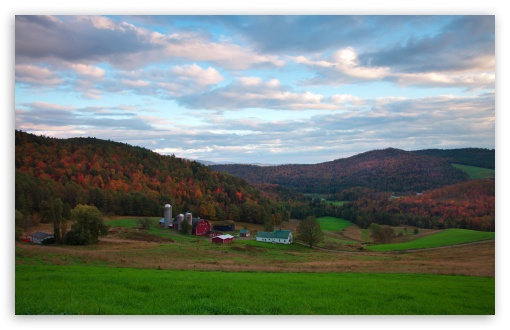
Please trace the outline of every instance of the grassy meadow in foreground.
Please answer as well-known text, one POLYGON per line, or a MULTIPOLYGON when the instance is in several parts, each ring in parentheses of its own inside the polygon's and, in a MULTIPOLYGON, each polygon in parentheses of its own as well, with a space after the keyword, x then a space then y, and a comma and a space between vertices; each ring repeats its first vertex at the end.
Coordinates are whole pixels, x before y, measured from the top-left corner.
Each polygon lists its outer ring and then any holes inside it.
POLYGON ((495 278, 409 274, 318 273, 291 273, 180 271, 84 266, 16 265, 16 285, 15 314, 128 315, 192 315, 196 314, 251 315, 272 315, 276 314, 291 315, 432 315, 455 314, 493 315, 495 311, 495 278))

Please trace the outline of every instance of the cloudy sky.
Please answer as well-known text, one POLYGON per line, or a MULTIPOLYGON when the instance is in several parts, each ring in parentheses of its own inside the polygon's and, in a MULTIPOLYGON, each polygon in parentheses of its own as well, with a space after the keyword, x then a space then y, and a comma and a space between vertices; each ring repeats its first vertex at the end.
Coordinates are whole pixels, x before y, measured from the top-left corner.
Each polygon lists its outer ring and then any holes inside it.
POLYGON ((495 17, 491 15, 364 16, 278 15, 88 16, 15 16, 15 129, 62 138, 81 136, 91 136, 145 147, 162 154, 174 154, 178 157, 223 162, 254 163, 317 163, 350 156, 369 150, 393 147, 407 150, 472 147, 495 148, 495 17))

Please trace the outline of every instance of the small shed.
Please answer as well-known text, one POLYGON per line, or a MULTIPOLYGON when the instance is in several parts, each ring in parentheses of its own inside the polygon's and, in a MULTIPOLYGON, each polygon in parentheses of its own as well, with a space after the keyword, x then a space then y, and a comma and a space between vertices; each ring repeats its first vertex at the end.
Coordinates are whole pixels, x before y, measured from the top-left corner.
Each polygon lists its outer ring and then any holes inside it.
POLYGON ((241 229, 239 233, 240 237, 249 237, 250 235, 250 231, 247 229, 241 229))
POLYGON ((226 234, 227 235, 223 235, 217 236, 212 238, 212 242, 214 243, 225 244, 230 243, 232 242, 234 237, 232 235, 226 234))
POLYGON ((54 235, 42 232, 36 232, 30 235, 30 241, 33 243, 38 244, 42 244, 44 240, 55 237, 54 236, 54 235))

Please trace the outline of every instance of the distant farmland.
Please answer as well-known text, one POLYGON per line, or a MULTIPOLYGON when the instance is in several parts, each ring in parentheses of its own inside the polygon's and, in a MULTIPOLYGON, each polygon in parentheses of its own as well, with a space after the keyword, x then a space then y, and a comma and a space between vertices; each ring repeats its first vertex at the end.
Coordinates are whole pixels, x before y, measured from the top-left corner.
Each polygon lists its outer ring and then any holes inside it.
POLYGON ((495 176, 495 171, 494 169, 490 169, 479 167, 465 165, 455 164, 451 164, 455 167, 467 173, 471 179, 479 179, 494 178, 495 176))
POLYGON ((322 217, 317 219, 320 224, 322 230, 327 231, 339 231, 343 230, 353 224, 351 222, 344 219, 332 217, 322 217))
POLYGON ((389 251, 404 250, 419 249, 439 247, 460 244, 462 244, 495 238, 495 232, 485 232, 463 229, 448 229, 435 234, 417 239, 405 243, 385 244, 367 246, 367 249, 374 251, 389 251))

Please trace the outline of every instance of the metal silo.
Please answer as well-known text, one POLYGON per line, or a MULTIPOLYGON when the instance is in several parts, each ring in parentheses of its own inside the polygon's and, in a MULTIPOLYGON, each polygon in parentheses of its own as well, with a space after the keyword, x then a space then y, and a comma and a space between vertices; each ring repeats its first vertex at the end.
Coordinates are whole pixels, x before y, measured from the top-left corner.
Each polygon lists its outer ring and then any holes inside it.
POLYGON ((170 204, 166 204, 165 206, 164 213, 165 224, 165 228, 169 228, 172 222, 172 207, 170 204))
POLYGON ((184 215, 183 214, 179 214, 174 220, 174 224, 173 226, 174 230, 181 230, 181 226, 184 219, 184 215))
POLYGON ((188 212, 185 214, 185 218, 189 225, 192 225, 192 213, 188 212))

